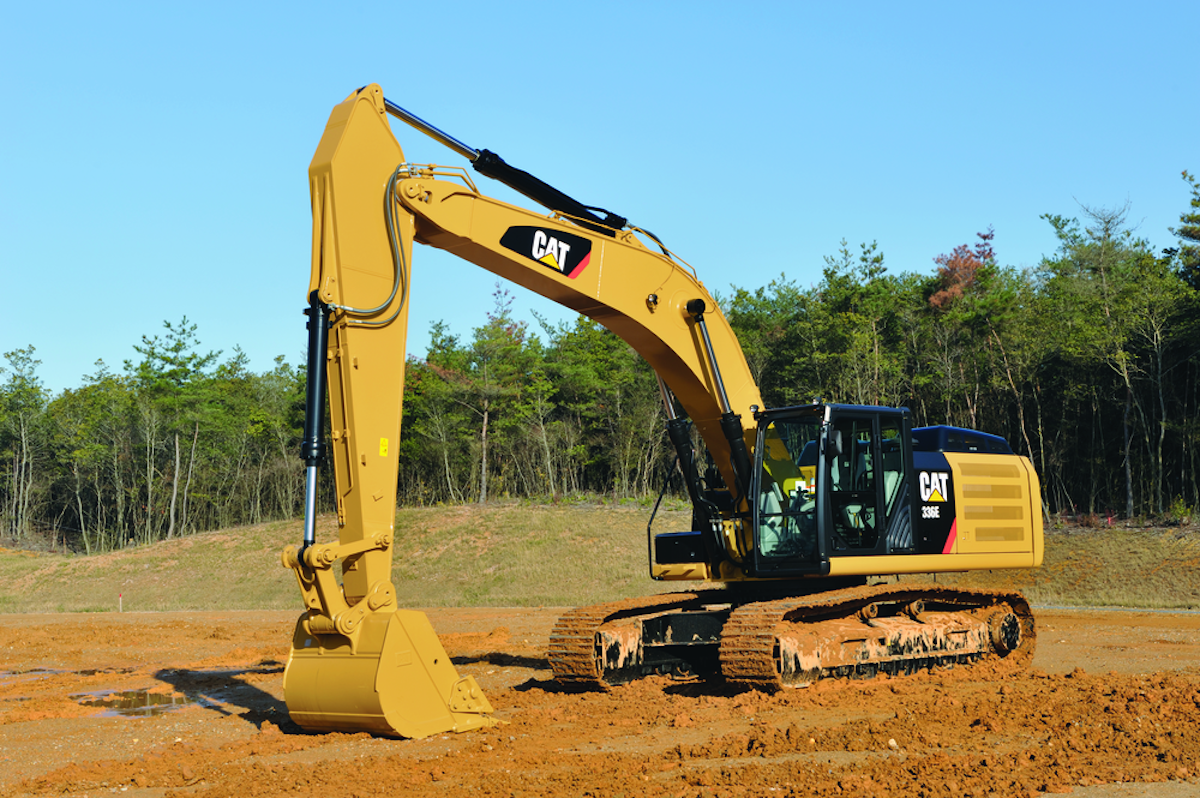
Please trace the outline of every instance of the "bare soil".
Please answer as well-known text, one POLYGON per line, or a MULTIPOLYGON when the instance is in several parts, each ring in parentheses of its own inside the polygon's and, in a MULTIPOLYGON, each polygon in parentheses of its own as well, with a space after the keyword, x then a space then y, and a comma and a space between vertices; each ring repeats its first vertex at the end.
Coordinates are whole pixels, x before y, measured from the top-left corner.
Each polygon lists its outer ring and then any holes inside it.
POLYGON ((1003 663, 861 682, 827 683, 774 695, 733 690, 721 685, 654 679, 602 693, 565 693, 552 679, 543 655, 558 609, 448 609, 428 612, 461 673, 476 676, 504 724, 492 730, 413 741, 376 738, 363 734, 308 734, 290 723, 282 697, 282 675, 295 612, 0 615, 0 794, 18 796, 277 796, 307 794, 329 798, 385 795, 566 796, 1023 796, 1069 793, 1090 798, 1200 795, 1200 614, 1098 611, 1040 610, 1038 650, 1031 669, 1019 673, 1003 663), (139 706, 114 706, 123 696, 139 706))

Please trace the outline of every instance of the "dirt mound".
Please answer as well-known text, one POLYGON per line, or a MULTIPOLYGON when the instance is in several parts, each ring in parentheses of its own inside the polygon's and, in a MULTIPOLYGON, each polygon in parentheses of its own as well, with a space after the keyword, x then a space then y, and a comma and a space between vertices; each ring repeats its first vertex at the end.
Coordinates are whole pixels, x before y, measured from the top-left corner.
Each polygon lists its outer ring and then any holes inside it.
POLYGON ((470 610, 429 613, 460 673, 474 675, 487 692, 503 724, 485 732, 400 741, 355 734, 306 734, 289 722, 281 697, 282 670, 295 613, 5 616, 0 625, 0 793, 34 796, 117 793, 134 796, 443 795, 449 790, 483 796, 810 796, 1014 796, 1072 792, 1078 795, 1182 795, 1195 793, 1200 781, 1200 616, 1046 612, 1034 669, 1019 672, 1003 664, 863 682, 826 683, 773 695, 729 690, 718 685, 653 679, 601 693, 567 693, 552 680, 543 655, 556 610, 470 610), (1093 786, 1134 782, 1137 789, 1093 786))

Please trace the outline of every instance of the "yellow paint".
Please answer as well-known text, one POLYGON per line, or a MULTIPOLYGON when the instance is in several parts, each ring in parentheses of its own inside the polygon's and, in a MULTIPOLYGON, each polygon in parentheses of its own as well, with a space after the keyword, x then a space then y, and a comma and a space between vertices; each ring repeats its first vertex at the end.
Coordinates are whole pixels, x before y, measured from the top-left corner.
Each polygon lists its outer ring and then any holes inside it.
MULTIPOLYGON (((713 374, 686 305, 698 298, 708 307, 705 319, 732 409, 744 419, 747 447, 755 446, 751 407, 764 405, 740 345, 717 303, 690 270, 627 231, 608 236, 580 227, 564 217, 533 212, 483 196, 468 179, 448 180, 448 169, 408 165, 388 123, 381 87, 372 83, 334 108, 309 169, 313 222, 310 290, 334 307, 327 356, 339 542, 283 552, 284 563, 294 571, 307 610, 297 623, 284 680, 284 697, 293 719, 304 728, 418 737, 491 725, 491 706, 470 677, 460 678, 423 614, 397 609, 391 578, 394 501, 399 465, 388 441, 400 438, 413 241, 440 248, 600 322, 636 350, 665 381, 703 438, 727 485, 735 485, 713 374), (499 244, 506 230, 516 226, 534 226, 591 240, 590 263, 568 279, 553 258, 544 263, 499 244), (368 319, 335 307, 374 308, 387 305, 368 319), (379 435, 379 460, 367 466, 370 437, 379 435), (384 208, 394 210, 396 249, 387 231, 384 208), (392 198, 384 194, 393 175, 397 180, 392 198)), ((832 558, 833 576, 1030 567, 1042 562, 1042 531, 1037 478, 1024 458, 947 454, 955 473, 955 500, 959 509, 959 554, 832 558), (1032 507, 1030 515, 1015 515, 1013 507, 1032 507)), ((740 564, 751 553, 752 531, 743 519, 725 518, 719 533, 729 557, 714 568, 707 563, 652 565, 652 575, 666 580, 745 580, 740 564)), ((789 490, 815 483, 815 468, 797 468, 780 440, 767 440, 766 473, 789 490)))
POLYGON ((913 554, 880 556, 830 557, 830 576, 864 576, 927 573, 965 572, 974 570, 1031 568, 1039 565, 1032 552, 1012 554, 913 554))
MULTIPOLYGON (((1039 482, 1030 462, 1024 457, 991 454, 945 453, 954 476, 953 485, 958 531, 956 551, 959 555, 982 554, 1023 554, 1034 564, 1040 563, 1041 539, 1042 532, 1039 482)), ((995 564, 979 567, 998 568, 1007 567, 995 564)))

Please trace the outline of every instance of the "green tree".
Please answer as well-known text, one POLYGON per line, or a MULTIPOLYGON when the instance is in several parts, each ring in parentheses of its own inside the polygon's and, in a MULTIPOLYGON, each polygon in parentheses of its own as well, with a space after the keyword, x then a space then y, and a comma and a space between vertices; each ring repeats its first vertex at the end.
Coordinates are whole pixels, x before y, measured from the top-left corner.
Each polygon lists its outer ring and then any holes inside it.
POLYGON ((1173 330, 1182 349, 1178 362, 1167 368, 1184 368, 1185 377, 1176 382, 1186 387, 1193 386, 1190 407, 1186 394, 1180 399, 1182 403, 1178 431, 1186 452, 1184 459, 1191 474, 1192 503, 1200 506, 1200 408, 1196 407, 1197 401, 1196 394, 1200 392, 1200 378, 1187 379, 1186 374, 1193 369, 1200 368, 1200 180, 1185 169, 1181 175, 1190 190, 1189 210, 1180 214, 1180 225, 1168 231, 1180 240, 1179 246, 1164 250, 1164 256, 1172 261, 1176 273, 1184 285, 1180 302, 1180 313, 1173 330))
POLYGON ((41 361, 34 358, 35 347, 29 346, 3 353, 8 366, 0 366, 0 374, 6 377, 0 385, 0 451, 3 455, 7 473, 4 483, 3 505, 0 510, 4 517, 6 532, 19 541, 30 533, 45 490, 41 470, 48 454, 44 417, 49 397, 36 372, 41 361))
POLYGON ((52 401, 47 412, 53 422, 60 451, 57 459, 67 472, 67 489, 71 498, 77 526, 86 553, 90 554, 98 545, 103 534, 100 524, 103 491, 101 484, 107 460, 107 453, 101 431, 104 423, 104 409, 97 385, 88 385, 74 390, 68 389, 52 401))
POLYGON ((572 480, 582 488, 610 492, 623 497, 646 493, 652 489, 655 474, 664 466, 663 411, 656 378, 650 366, 623 340, 594 321, 580 316, 572 326, 561 327, 553 337, 548 368, 558 386, 558 403, 563 410, 559 449, 570 458, 564 468, 575 473, 572 480))
POLYGON ((302 371, 289 365, 282 356, 277 356, 272 371, 248 375, 248 407, 249 433, 254 444, 258 464, 251 520, 257 522, 269 517, 291 517, 301 505, 303 477, 302 464, 297 454, 303 426, 302 404, 304 400, 302 371))
POLYGON ((424 362, 409 360, 405 383, 404 416, 402 437, 416 443, 416 452, 409 454, 414 466, 409 472, 408 489, 411 494, 413 483, 430 483, 431 496, 441 496, 452 502, 463 502, 462 474, 470 468, 468 453, 472 443, 466 411, 456 399, 457 376, 465 367, 465 356, 456 336, 450 335, 444 322, 437 321, 431 331, 431 343, 424 362))
POLYGON ((764 400, 770 406, 782 406, 807 402, 827 392, 825 373, 827 359, 821 354, 820 347, 825 345, 824 336, 831 326, 826 309, 816 292, 803 290, 783 274, 766 286, 752 290, 735 287, 728 300, 719 300, 742 346, 745 357, 764 400))
POLYGON ((898 327, 896 296, 900 289, 899 281, 886 274, 883 255, 875 242, 861 245, 856 258, 843 240, 837 256, 826 256, 823 278, 818 290, 827 314, 820 348, 814 352, 814 357, 828 361, 826 392, 830 398, 857 404, 892 405, 901 403, 909 392, 903 361, 898 356, 898 327))
POLYGON ((142 428, 145 459, 145 539, 148 543, 156 537, 156 476, 164 471, 156 465, 157 451, 164 441, 159 438, 160 434, 172 444, 171 458, 165 471, 170 487, 166 517, 166 538, 174 537, 180 524, 180 482, 184 481, 182 502, 183 510, 182 527, 188 523, 186 510, 200 432, 201 419, 205 413, 208 370, 218 358, 219 352, 200 353, 195 324, 190 324, 185 316, 176 325, 164 320, 165 337, 143 336, 142 344, 133 348, 143 357, 136 365, 126 360, 126 367, 135 387, 142 428), (184 469, 181 461, 183 440, 190 439, 186 478, 181 477, 184 469))
POLYGON ((1181 240, 1180 246, 1166 250, 1166 255, 1173 258, 1178 274, 1193 291, 1200 291, 1200 181, 1185 169, 1182 173, 1182 178, 1191 190, 1190 210, 1181 214, 1179 227, 1169 229, 1170 233, 1181 240))
POLYGON ((1143 373, 1143 365, 1133 344, 1136 328, 1157 300, 1145 292, 1151 288, 1142 278, 1149 247, 1124 226, 1128 207, 1114 209, 1082 208, 1090 224, 1081 229, 1077 220, 1046 214, 1060 245, 1055 258, 1043 260, 1042 269, 1048 275, 1047 286, 1051 310, 1060 321, 1057 340, 1067 356, 1107 366, 1116 378, 1120 396, 1122 441, 1121 448, 1126 517, 1135 515, 1134 440, 1140 427, 1148 452, 1151 447, 1147 414, 1137 384, 1143 373))
POLYGON ((475 328, 470 346, 465 349, 431 353, 430 360, 453 389, 451 395, 456 403, 473 415, 476 421, 477 467, 477 503, 484 503, 488 501, 495 451, 516 420, 513 406, 520 391, 523 376, 528 371, 529 359, 526 349, 526 323, 513 318, 511 311, 512 298, 507 290, 498 285, 494 295, 495 305, 485 324, 475 328))

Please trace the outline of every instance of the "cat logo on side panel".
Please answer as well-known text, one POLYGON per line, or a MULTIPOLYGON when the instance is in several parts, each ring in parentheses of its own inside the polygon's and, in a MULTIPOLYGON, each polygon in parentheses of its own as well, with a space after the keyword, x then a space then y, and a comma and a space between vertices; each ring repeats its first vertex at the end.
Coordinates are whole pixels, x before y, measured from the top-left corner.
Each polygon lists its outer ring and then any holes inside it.
POLYGON ((949 472, 938 472, 920 471, 919 476, 919 491, 922 502, 945 502, 948 491, 949 472))

